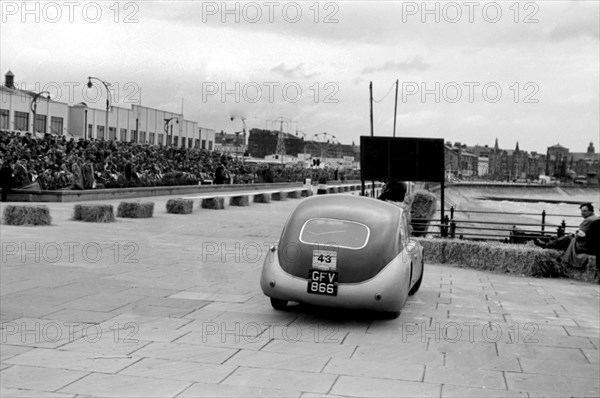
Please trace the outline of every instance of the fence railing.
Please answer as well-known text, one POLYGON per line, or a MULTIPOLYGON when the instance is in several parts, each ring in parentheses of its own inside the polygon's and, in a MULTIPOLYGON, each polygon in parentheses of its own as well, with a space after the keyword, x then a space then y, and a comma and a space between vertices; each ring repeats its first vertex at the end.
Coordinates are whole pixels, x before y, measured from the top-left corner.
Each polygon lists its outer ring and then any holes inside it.
POLYGON ((467 210, 457 210, 452 205, 449 210, 449 215, 445 216, 443 222, 439 218, 433 219, 411 219, 413 230, 421 230, 428 224, 427 234, 445 238, 457 238, 475 240, 494 240, 515 243, 521 243, 538 238, 546 238, 553 235, 563 236, 568 228, 577 228, 575 224, 567 225, 566 218, 582 218, 577 215, 555 214, 549 214, 544 210, 540 213, 511 213, 495 211, 467 210), (540 222, 514 222, 492 221, 472 219, 458 219, 454 217, 459 214, 467 214, 515 216, 540 216, 540 222), (546 217, 560 217, 564 218, 560 224, 548 223, 546 217))

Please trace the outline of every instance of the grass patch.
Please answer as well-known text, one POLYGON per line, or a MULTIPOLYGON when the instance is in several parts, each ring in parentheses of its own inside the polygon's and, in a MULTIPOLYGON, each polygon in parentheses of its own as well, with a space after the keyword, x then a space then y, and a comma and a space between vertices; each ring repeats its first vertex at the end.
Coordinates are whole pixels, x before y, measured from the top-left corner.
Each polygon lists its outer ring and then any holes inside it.
POLYGON ((271 195, 267 193, 261 193, 259 194, 255 194, 253 198, 253 201, 256 203, 270 203, 271 201, 271 195))
POLYGON ((150 218, 153 216, 154 204, 153 202, 121 202, 117 209, 117 217, 126 218, 150 218))
POLYGON ((49 208, 46 206, 25 206, 7 205, 4 209, 3 213, 4 223, 8 225, 32 225, 36 226, 41 225, 51 225, 51 218, 49 208))
POLYGON ((77 221, 106 223, 115 221, 114 211, 112 205, 74 205, 74 214, 73 219, 77 221))
POLYGON ((208 198, 203 198, 201 202, 201 208, 206 209, 221 210, 225 208, 224 203, 224 198, 222 197, 212 197, 208 198))
POLYGON ((179 198, 177 199, 169 199, 166 204, 167 213, 174 214, 188 214, 192 213, 193 209, 193 201, 190 199, 185 199, 179 198))
POLYGON ((243 207, 251 205, 250 204, 248 195, 242 195, 238 196, 235 196, 231 197, 229 202, 230 206, 239 206, 243 207))

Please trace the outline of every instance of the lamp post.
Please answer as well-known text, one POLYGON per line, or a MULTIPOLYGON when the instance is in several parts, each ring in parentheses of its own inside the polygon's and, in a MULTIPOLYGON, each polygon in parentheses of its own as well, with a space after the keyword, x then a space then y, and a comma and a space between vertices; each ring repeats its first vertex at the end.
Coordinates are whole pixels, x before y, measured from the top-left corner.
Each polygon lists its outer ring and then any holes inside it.
POLYGON ((173 126, 171 124, 171 132, 169 136, 169 133, 168 128, 171 121, 174 120, 177 122, 175 123, 179 123, 179 121, 178 117, 173 117, 169 118, 166 118, 164 119, 165 123, 164 129, 167 136, 169 138, 168 143, 170 145, 172 145, 172 134, 173 136, 172 130, 173 126))
POLYGON ((106 89, 107 93, 106 105, 105 126, 105 133, 108 138, 109 132, 109 128, 108 123, 109 113, 111 106, 111 95, 109 87, 110 87, 110 83, 108 83, 105 81, 96 77, 91 77, 91 75, 88 79, 87 87, 90 88, 93 86, 92 79, 96 80, 101 83, 103 84, 106 89))
MULTIPOLYGON (((238 118, 242 121, 243 126, 242 135, 243 133, 243 138, 242 153, 245 152, 246 148, 246 128, 247 130, 246 123, 246 119, 247 118, 243 117, 238 118)), ((239 143, 238 139, 240 132, 236 132, 236 145, 237 147, 239 143)), ((229 120, 233 121, 237 118, 235 116, 231 116, 229 120)))
POLYGON ((37 100, 44 94, 48 95, 47 96, 42 98, 45 98, 48 102, 50 99, 50 93, 47 91, 43 91, 39 93, 38 93, 33 97, 31 102, 30 104, 30 108, 32 112, 33 116, 32 125, 32 133, 35 133, 35 120, 37 108, 37 100))
POLYGON ((307 134, 302 131, 298 130, 296 130, 296 135, 297 137, 300 133, 302 135, 303 145, 303 160, 306 164, 307 160, 306 148, 307 142, 306 143, 307 135, 307 134))

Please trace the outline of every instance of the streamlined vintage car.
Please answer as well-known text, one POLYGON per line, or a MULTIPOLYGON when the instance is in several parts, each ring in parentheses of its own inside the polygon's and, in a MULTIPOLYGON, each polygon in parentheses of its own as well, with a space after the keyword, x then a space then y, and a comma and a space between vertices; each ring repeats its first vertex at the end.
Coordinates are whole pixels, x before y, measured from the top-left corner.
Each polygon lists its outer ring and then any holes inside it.
POLYGON ((270 298, 272 306, 279 311, 285 309, 289 301, 321 306, 384 312, 393 319, 398 316, 409 295, 416 293, 422 283, 424 266, 422 245, 410 239, 408 219, 402 208, 387 202, 371 198, 349 195, 320 195, 304 199, 291 214, 285 225, 279 242, 271 248, 264 262, 260 282, 264 294, 270 298))

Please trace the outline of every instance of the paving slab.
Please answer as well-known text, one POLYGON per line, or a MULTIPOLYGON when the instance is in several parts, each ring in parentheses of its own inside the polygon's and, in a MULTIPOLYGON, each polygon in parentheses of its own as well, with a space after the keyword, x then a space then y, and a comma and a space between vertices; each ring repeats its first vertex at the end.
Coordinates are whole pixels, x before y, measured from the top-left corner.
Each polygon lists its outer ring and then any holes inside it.
MULTIPOLYGON (((600 364, 600 286, 563 279, 537 279, 427 263, 420 292, 410 297, 398 319, 381 319, 378 315, 294 305, 286 311, 275 311, 258 287, 261 267, 269 246, 278 240, 285 220, 301 200, 277 202, 216 212, 195 207, 191 215, 166 214, 165 204, 169 197, 153 197, 155 216, 144 220, 121 219, 102 225, 72 221, 73 203, 48 203, 54 221, 52 227, 19 227, 0 225, 3 254, 0 269, 0 390, 1 396, 278 396, 301 397, 405 396, 460 397, 599 396, 600 364), (7 241, 16 252, 5 252, 7 241)), ((120 200, 101 201, 117 207, 120 200)))

